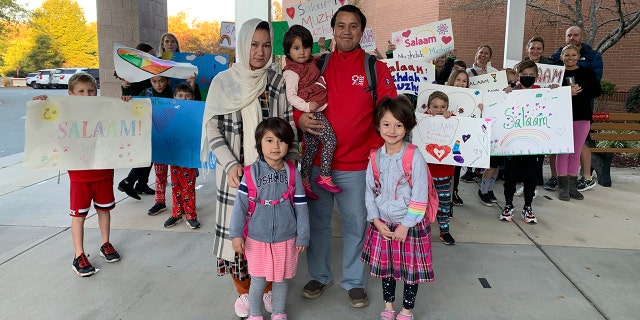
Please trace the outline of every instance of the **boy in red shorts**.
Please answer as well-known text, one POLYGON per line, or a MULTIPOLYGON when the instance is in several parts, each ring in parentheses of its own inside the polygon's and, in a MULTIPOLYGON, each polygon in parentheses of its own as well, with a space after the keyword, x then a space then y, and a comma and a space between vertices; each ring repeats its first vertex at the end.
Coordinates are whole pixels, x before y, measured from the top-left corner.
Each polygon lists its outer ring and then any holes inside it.
MULTIPOLYGON (((72 268, 79 277, 87 277, 93 275, 96 271, 85 255, 83 246, 84 232, 84 221, 90 209, 92 200, 98 215, 98 222, 103 243, 100 249, 100 256, 104 257, 107 262, 115 262, 120 260, 120 256, 109 241, 110 229, 110 212, 115 206, 115 200, 113 190, 113 183, 114 169, 97 169, 95 170, 68 170, 70 181, 70 200, 71 232, 75 253, 72 268)), ((70 78, 68 83, 69 95, 76 96, 97 96, 97 81, 90 75, 86 73, 77 73, 70 78)), ((47 95, 34 96, 32 100, 47 100, 47 95)))

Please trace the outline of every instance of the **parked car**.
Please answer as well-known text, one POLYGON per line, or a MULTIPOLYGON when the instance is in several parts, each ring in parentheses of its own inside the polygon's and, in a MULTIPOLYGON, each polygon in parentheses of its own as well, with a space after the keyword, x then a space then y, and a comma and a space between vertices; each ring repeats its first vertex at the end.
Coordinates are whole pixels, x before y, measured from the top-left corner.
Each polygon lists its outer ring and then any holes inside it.
POLYGON ((82 71, 87 73, 94 77, 97 83, 97 87, 99 90, 100 86, 99 69, 97 68, 84 68, 86 69, 82 69, 82 71))
POLYGON ((57 68, 53 74, 51 82, 51 87, 59 89, 64 89, 68 88, 68 82, 70 77, 74 74, 88 69, 86 68, 57 68))
POLYGON ((36 72, 32 73, 28 73, 28 75, 26 77, 26 85, 30 87, 32 87, 35 85, 38 74, 39 73, 36 72))
POLYGON ((45 88, 51 88, 51 83, 52 77, 51 77, 55 69, 41 69, 43 70, 39 70, 36 82, 33 87, 34 89, 45 88))

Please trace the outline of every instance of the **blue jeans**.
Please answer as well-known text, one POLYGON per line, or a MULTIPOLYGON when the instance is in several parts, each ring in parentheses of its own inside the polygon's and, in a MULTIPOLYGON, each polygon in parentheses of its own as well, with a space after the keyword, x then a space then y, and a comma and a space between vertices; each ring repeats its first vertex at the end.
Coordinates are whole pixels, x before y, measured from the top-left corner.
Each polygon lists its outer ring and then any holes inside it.
MULTIPOLYGON (((332 170, 331 175, 334 183, 342 189, 341 193, 329 193, 312 182, 312 189, 320 199, 308 201, 310 226, 310 241, 306 256, 311 278, 325 284, 333 281, 331 269, 332 214, 335 200, 337 202, 342 221, 342 260, 343 278, 340 286, 347 290, 365 287, 367 275, 364 265, 360 258, 364 241, 364 234, 367 224, 366 218, 367 214, 364 200, 366 171, 340 171, 332 170)), ((311 182, 319 175, 320 167, 314 166, 312 170, 311 182)))

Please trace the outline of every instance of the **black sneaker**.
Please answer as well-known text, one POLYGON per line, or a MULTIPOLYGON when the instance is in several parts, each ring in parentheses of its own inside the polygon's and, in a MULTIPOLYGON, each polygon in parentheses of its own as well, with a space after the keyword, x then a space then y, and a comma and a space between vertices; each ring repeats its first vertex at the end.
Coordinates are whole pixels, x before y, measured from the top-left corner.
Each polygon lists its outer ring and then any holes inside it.
POLYGON ((152 208, 148 210, 148 215, 153 216, 157 215, 158 214, 167 210, 165 203, 155 203, 152 207, 152 208))
POLYGON ((101 246, 100 251, 100 256, 104 257, 106 261, 110 263, 119 261, 120 260, 120 256, 113 246, 112 246, 110 242, 106 242, 101 246))
POLYGON ((459 196, 457 192, 454 192, 452 199, 452 201, 453 205, 458 206, 463 206, 464 202, 463 201, 459 196))
POLYGON ((323 291, 332 286, 333 283, 331 282, 324 284, 316 280, 310 280, 304 287, 303 289, 302 296, 306 298, 313 299, 320 297, 322 295, 323 291))
POLYGON ((123 192, 127 194, 130 197, 139 200, 141 200, 140 196, 137 194, 133 187, 133 185, 125 180, 122 180, 118 185, 118 190, 123 192))
POLYGON ((173 217, 173 216, 169 218, 164 222, 164 227, 169 228, 170 228, 176 225, 176 224, 182 220, 182 217, 173 217))
POLYGON ((461 181, 468 183, 471 183, 476 182, 476 177, 474 173, 469 173, 471 174, 467 175, 466 174, 461 177, 460 180, 461 181))
POLYGON ((446 245, 453 245, 455 244, 455 240, 454 239, 451 235, 450 232, 440 232, 440 240, 446 245))
POLYGON ((155 190, 150 188, 149 186, 145 184, 141 185, 139 182, 134 188, 135 192, 139 194, 155 195, 155 190))
POLYGON ((482 194, 480 190, 478 190, 478 195, 480 198, 482 204, 486 206, 493 206, 494 204, 488 194, 482 194))
POLYGON ((369 301, 368 296, 364 288, 353 288, 349 290, 348 289, 349 302, 351 306, 351 307, 358 308, 365 307, 369 305, 369 301))
POLYGON ((596 186, 596 182, 594 178, 592 177, 593 178, 587 180, 586 178, 582 177, 577 182, 576 187, 577 185, 577 190, 581 192, 591 189, 596 186))
POLYGON ((491 201, 492 202, 494 203, 498 203, 498 201, 493 191, 490 191, 487 193, 491 201))
POLYGON ((552 176, 552 177, 547 180, 543 187, 546 190, 552 191, 556 190, 558 184, 557 177, 552 176))
POLYGON ((72 268, 75 271, 78 276, 83 277, 88 277, 96 273, 96 272, 95 268, 91 265, 86 256, 83 252, 81 255, 73 259, 72 268))
POLYGON ((465 173, 458 179, 463 180, 468 178, 472 175, 471 171, 473 170, 466 170, 465 173))
MULTIPOLYGON (((187 220, 185 221, 188 226, 192 229, 198 229, 200 227, 200 223, 197 220, 197 218, 193 218, 195 219, 187 220)), ((166 224, 165 225, 166 227, 166 224)))

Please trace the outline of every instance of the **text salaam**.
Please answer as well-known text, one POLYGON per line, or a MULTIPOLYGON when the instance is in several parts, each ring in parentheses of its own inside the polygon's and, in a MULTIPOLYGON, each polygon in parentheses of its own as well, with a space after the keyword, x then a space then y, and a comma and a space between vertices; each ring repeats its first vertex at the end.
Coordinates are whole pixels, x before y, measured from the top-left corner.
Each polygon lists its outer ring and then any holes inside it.
POLYGON ((505 110, 506 122, 502 125, 506 129, 513 129, 529 127, 543 127, 550 128, 547 117, 540 114, 536 116, 528 116, 525 112, 525 108, 522 108, 522 112, 519 114, 514 116, 510 108, 505 110))
POLYGON ((90 121, 70 121, 72 122, 63 121, 58 124, 58 139, 71 138, 86 138, 109 137, 132 136, 136 136, 141 134, 142 121, 133 120, 129 122, 125 120, 115 121, 116 120, 106 123, 99 121, 91 123, 90 121))
POLYGON ((406 47, 410 47, 428 44, 437 42, 437 38, 434 36, 429 36, 431 37, 419 38, 417 37, 413 39, 405 39, 405 45, 406 47))

